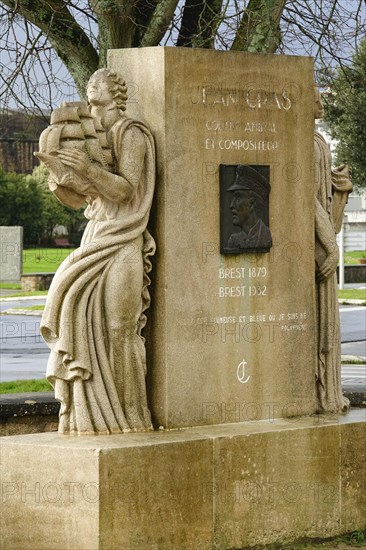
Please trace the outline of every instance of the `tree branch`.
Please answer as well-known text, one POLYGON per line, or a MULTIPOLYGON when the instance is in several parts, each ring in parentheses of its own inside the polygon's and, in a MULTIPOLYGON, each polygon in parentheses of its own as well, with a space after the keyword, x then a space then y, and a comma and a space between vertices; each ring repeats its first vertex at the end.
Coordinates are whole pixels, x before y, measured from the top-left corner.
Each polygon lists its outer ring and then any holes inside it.
POLYGON ((222 0, 187 0, 185 5, 179 34, 176 46, 209 48, 213 48, 216 31, 220 21, 220 15, 222 7, 222 0))
POLYGON ((98 67, 98 55, 85 32, 76 22, 74 18, 66 7, 66 3, 61 0, 5 0, 2 2, 16 13, 18 13, 41 30, 46 35, 57 54, 67 67, 74 80, 80 95, 85 95, 85 85, 90 76, 98 67))
POLYGON ((135 3, 130 0, 90 0, 90 4, 97 18, 99 29, 98 42, 100 59, 99 66, 106 66, 107 50, 109 49, 127 48, 132 47, 133 38, 135 30, 135 23, 134 19, 135 3))
POLYGON ((144 33, 140 43, 140 47, 156 46, 160 42, 168 28, 179 0, 157 0, 155 9, 149 21, 149 25, 144 33))

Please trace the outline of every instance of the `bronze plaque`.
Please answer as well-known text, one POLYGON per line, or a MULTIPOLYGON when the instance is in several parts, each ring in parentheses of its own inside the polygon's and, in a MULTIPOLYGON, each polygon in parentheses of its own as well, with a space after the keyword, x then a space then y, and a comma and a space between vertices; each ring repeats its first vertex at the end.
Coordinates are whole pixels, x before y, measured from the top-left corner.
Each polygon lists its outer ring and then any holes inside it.
POLYGON ((228 165, 220 164, 220 250, 222 254, 238 254, 252 252, 268 252, 272 244, 272 239, 269 224, 270 167, 266 165, 228 165))

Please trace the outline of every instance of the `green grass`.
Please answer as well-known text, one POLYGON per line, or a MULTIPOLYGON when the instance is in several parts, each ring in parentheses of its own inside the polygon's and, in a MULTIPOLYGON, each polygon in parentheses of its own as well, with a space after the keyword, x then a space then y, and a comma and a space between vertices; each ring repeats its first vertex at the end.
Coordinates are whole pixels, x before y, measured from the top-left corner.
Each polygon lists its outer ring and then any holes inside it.
POLYGON ((341 289, 343 290, 338 290, 338 297, 342 299, 353 299, 362 300, 366 301, 366 289, 341 289))
POLYGON ((10 295, 6 295, 6 298, 14 298, 28 296, 36 296, 34 297, 41 296, 49 294, 47 290, 43 290, 41 291, 32 291, 19 293, 15 293, 10 295))
POLYGON ((356 264, 358 263, 358 259, 365 258, 366 258, 366 252, 364 251, 348 251, 350 252, 345 252, 344 256, 344 260, 345 264, 356 264))
POLYGON ((55 272, 64 259, 74 250, 74 248, 70 249, 58 248, 34 248, 23 250, 23 274, 39 272, 55 272))
POLYGON ((1 282, 0 284, 0 288, 3 289, 16 290, 20 290, 21 288, 21 284, 17 283, 11 283, 1 282))
MULTIPOLYGON (((66 249, 62 248, 32 248, 23 250, 23 274, 34 273, 54 273, 62 262, 75 248, 66 249)), ((0 282, 0 289, 21 290, 21 285, 16 283, 12 283, 0 282)), ((34 296, 45 294, 47 294, 47 291, 41 291, 39 292, 28 292, 27 295, 34 296)), ((15 294, 8 297, 16 297, 24 295, 24 293, 20 294, 15 294)))
POLYGON ((44 305, 33 305, 35 306, 30 306, 15 308, 13 308, 11 309, 18 310, 18 309, 23 311, 26 310, 31 311, 38 310, 43 311, 44 307, 44 305))
POLYGON ((11 394, 15 393, 36 392, 43 392, 52 391, 53 389, 49 382, 45 379, 33 379, 31 380, 23 380, 4 382, 0 382, 0 394, 11 394))

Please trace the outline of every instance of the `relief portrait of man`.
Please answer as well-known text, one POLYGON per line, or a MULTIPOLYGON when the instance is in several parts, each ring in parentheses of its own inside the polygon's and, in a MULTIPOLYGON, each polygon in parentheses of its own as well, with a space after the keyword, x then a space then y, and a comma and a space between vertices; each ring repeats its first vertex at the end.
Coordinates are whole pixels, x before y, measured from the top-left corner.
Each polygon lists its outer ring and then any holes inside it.
POLYGON ((247 165, 238 165, 236 169, 236 175, 234 183, 226 190, 231 194, 230 209, 233 225, 239 228, 239 232, 233 232, 229 238, 226 247, 227 252, 233 251, 237 252, 260 249, 269 249, 272 245, 272 238, 270 230, 266 222, 268 218, 268 200, 270 189, 270 185, 268 181, 255 167, 247 165))

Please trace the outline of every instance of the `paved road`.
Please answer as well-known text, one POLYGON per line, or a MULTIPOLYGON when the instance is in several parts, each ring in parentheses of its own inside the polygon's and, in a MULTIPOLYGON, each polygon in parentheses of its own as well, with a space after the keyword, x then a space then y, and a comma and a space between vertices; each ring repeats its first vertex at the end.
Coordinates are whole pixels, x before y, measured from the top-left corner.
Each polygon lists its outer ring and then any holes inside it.
POLYGON ((361 390, 364 389, 366 390, 366 365, 342 365, 341 380, 342 378, 342 387, 352 386, 355 387, 360 387, 361 390))
POLYGON ((341 332, 342 343, 349 342, 357 342, 366 340, 366 306, 340 306, 341 332))
MULTIPOLYGON (((36 378, 44 378, 49 351, 39 334, 40 317, 18 316, 6 316, 0 316, 0 333, 1 357, 0 380, 6 381, 36 378)), ((342 344, 342 354, 366 356, 366 307, 344 306, 340 308, 341 318, 342 344)), ((342 383, 349 385, 349 380, 359 380, 358 384, 366 386, 365 371, 361 366, 356 365, 349 367, 342 366, 342 383)), ((20 301, 0 302, 0 311, 11 308, 20 308, 30 304, 34 305, 44 303, 44 299, 35 299, 30 302, 20 301)))
POLYGON ((366 357, 366 307, 354 306, 340 306, 341 329, 342 349, 342 355, 357 355, 362 357, 366 357))
MULTIPOLYGON (((0 316, 0 340, 1 348, 0 381, 7 381, 44 378, 45 374, 49 350, 39 334, 40 317, 20 316, 0 316)), ((44 304, 45 299, 36 299, 29 301, 23 300, 0 302, 0 312, 10 308, 20 308, 32 305, 39 305, 44 304)))

